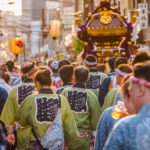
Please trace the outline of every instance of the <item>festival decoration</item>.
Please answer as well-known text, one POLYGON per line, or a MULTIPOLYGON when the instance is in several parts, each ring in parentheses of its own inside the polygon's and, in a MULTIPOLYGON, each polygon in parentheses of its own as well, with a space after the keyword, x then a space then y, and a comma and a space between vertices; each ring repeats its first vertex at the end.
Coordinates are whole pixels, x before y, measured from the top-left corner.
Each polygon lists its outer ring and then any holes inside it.
POLYGON ((60 20, 54 20, 50 21, 50 31, 49 32, 51 37, 54 39, 60 38, 62 35, 62 25, 60 20))
POLYGON ((111 1, 109 0, 103 0, 96 8, 93 12, 89 13, 87 18, 85 22, 83 24, 79 24, 82 22, 79 16, 77 14, 75 20, 78 24, 78 35, 79 39, 85 43, 83 55, 83 59, 87 54, 92 54, 96 56, 99 60, 103 59, 98 57, 115 55, 117 57, 126 55, 124 56, 130 57, 131 53, 130 49, 131 45, 131 40, 135 41, 138 37, 137 36, 138 31, 139 33, 139 28, 138 28, 134 30, 135 25, 136 26, 137 22, 138 14, 134 12, 132 16, 130 22, 126 16, 122 15, 120 11, 118 6, 111 6, 111 1))
POLYGON ((22 53, 23 51, 24 44, 22 39, 19 37, 13 37, 10 41, 10 50, 14 55, 18 55, 22 53))

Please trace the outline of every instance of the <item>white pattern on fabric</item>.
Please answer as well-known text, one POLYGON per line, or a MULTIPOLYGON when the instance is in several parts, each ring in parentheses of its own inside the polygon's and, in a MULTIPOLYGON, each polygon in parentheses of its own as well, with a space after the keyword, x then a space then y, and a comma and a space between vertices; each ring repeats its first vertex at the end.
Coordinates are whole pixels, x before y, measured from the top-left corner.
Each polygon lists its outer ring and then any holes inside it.
POLYGON ((21 104, 26 97, 32 94, 32 92, 34 88, 34 86, 30 85, 23 85, 19 87, 18 88, 18 95, 17 99, 18 105, 22 105, 21 104))
POLYGON ((86 88, 87 87, 89 89, 96 89, 100 87, 101 80, 101 76, 99 75, 93 75, 91 74, 88 80, 86 88))
POLYGON ((35 100, 36 105, 36 109, 35 118, 36 119, 38 123, 42 123, 44 122, 48 123, 53 122, 55 118, 58 111, 58 109, 60 105, 60 101, 58 97, 53 98, 52 96, 51 98, 45 97, 37 97, 35 100))
POLYGON ((137 140, 136 138, 137 142, 137 146, 139 150, 148 150, 150 147, 150 129, 149 131, 150 125, 149 127, 150 123, 150 118, 145 118, 147 119, 142 120, 140 123, 137 127, 137 135, 136 133, 137 140))
POLYGON ((75 90, 71 91, 68 91, 68 100, 71 107, 71 110, 75 112, 80 113, 85 112, 83 113, 88 112, 87 96, 87 92, 83 92, 75 90))

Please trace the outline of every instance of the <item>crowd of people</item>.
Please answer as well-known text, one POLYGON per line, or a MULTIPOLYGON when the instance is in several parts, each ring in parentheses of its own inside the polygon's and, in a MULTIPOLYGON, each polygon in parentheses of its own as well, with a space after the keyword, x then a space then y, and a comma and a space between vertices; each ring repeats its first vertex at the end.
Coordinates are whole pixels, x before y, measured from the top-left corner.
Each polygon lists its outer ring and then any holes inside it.
POLYGON ((42 63, 38 63, 31 61, 26 62, 20 67, 16 66, 14 62, 10 60, 5 63, 0 65, 0 150, 74 150, 150 150, 150 52, 143 51, 136 54, 133 60, 121 57, 117 58, 113 57, 108 60, 107 64, 99 64, 95 56, 89 55, 82 61, 72 62, 68 59, 64 59, 59 61, 53 59, 49 59, 46 64, 42 63))

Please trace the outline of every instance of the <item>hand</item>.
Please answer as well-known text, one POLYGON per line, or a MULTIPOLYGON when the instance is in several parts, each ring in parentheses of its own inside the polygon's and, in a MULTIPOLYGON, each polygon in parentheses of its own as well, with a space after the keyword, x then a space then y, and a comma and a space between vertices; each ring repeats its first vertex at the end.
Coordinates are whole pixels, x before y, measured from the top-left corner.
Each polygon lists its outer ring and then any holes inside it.
POLYGON ((13 134, 8 134, 7 139, 8 143, 12 145, 16 144, 15 143, 15 135, 13 134))

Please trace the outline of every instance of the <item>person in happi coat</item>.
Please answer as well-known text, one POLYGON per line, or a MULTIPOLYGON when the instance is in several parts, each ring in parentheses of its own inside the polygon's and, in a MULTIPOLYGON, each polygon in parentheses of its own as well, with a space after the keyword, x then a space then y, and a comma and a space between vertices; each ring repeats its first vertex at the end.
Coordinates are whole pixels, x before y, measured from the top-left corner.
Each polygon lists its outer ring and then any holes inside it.
POLYGON ((57 94, 61 94, 61 92, 67 88, 72 86, 73 85, 72 81, 73 83, 73 77, 74 69, 73 65, 66 65, 62 67, 61 67, 59 71, 59 75, 61 79, 63 82, 63 86, 56 91, 57 94))
MULTIPOLYGON (((75 82, 74 86, 67 89, 62 92, 62 93, 67 99, 71 107, 76 123, 81 135, 85 135, 89 136, 91 132, 96 130, 97 124, 99 120, 100 110, 100 109, 97 97, 96 96, 91 90, 87 89, 86 90, 86 85, 88 78, 89 73, 88 69, 82 66, 80 66, 76 68, 74 73, 75 77, 75 82)), ((85 144, 87 148, 87 150, 90 149, 90 137, 89 140, 85 144)))
MULTIPOLYGON (((21 104, 28 95, 32 94, 32 93, 34 89, 33 77, 36 71, 36 69, 34 63, 30 62, 28 62, 24 64, 22 68, 23 73, 22 78, 23 83, 16 86, 12 88, 9 94, 3 109, 0 119, 1 120, 5 123, 6 126, 13 126, 15 125, 15 121, 14 118, 18 108, 19 108, 21 104)), ((30 131, 27 127, 26 129, 18 128, 17 131, 17 147, 20 148, 25 148, 23 147, 27 144, 25 138, 26 140, 26 133, 30 132, 30 131), (25 141, 21 143, 20 144, 20 139, 24 139, 25 141)))
POLYGON ((124 79, 123 84, 121 88, 123 99, 122 105, 120 101, 115 107, 110 107, 106 109, 103 113, 101 117, 97 128, 96 141, 95 146, 95 150, 102 150, 109 134, 111 132, 112 128, 117 121, 123 117, 126 117, 124 116, 135 114, 135 109, 132 103, 131 99, 128 88, 129 90, 130 81, 129 79, 130 75, 124 79), (113 111, 117 111, 116 108, 122 113, 122 116, 117 116, 119 117, 114 118, 113 114, 112 116, 113 111), (123 107, 118 107, 121 105, 123 107), (128 108, 127 110, 125 109, 128 108))
MULTIPOLYGON (((99 91, 100 95, 99 93, 99 102, 101 107, 103 106, 105 98, 109 91, 109 90, 114 89, 111 93, 113 93, 115 97, 115 92, 117 92, 118 87, 119 89, 119 84, 118 86, 116 79, 116 75, 115 68, 116 70, 119 66, 119 65, 123 64, 127 64, 127 60, 125 58, 121 57, 117 58, 113 57, 109 59, 108 62, 110 70, 109 74, 108 72, 108 77, 104 79, 102 83, 101 84, 99 91)), ((120 92, 117 96, 117 98, 120 98, 120 92)), ((113 98, 113 95, 110 96, 113 98)))
POLYGON ((30 141, 30 142, 27 149, 39 150, 42 149, 46 148, 50 150, 61 150, 64 148, 63 145, 63 138, 65 138, 65 142, 67 145, 69 150, 86 150, 84 147, 83 143, 86 138, 79 137, 78 135, 78 131, 71 111, 70 106, 67 100, 64 96, 56 94, 53 93, 50 87, 51 85, 51 77, 50 70, 46 69, 44 70, 39 70, 36 74, 34 80, 38 93, 28 96, 21 105, 17 112, 15 119, 22 127, 29 126, 32 128, 34 135, 37 139, 32 139, 29 134, 26 138, 27 141, 28 136, 30 141), (46 137, 47 133, 48 132, 48 136, 50 140, 48 146, 49 144, 48 148, 43 146, 45 146, 42 142, 46 142, 44 137, 46 137), (49 133, 48 131, 49 129, 50 131, 49 133))
POLYGON ((141 63, 134 66, 134 73, 131 79, 130 78, 129 94, 130 92, 132 102, 137 114, 126 118, 122 119, 116 123, 105 144, 104 149, 105 150, 118 150, 122 149, 127 150, 149 150, 150 146, 150 138, 149 140, 150 134, 150 61, 142 63, 141 63))
MULTIPOLYGON (((101 109, 101 113, 102 112, 107 108, 114 105, 114 101, 116 105, 118 101, 122 99, 121 94, 120 88, 112 88, 114 89, 110 89, 110 90, 106 96, 104 100, 104 103, 101 109)), ((121 64, 123 65, 119 65, 119 67, 115 70, 116 72, 116 80, 117 84, 121 87, 124 77, 131 73, 132 73, 132 67, 128 64, 121 64)))
POLYGON ((86 67, 88 68, 89 72, 89 76, 86 87, 89 89, 91 89, 96 95, 98 99, 99 96, 99 88, 102 82, 107 76, 105 73, 101 72, 98 71, 97 66, 97 61, 96 57, 92 55, 88 55, 85 59, 85 61, 84 62, 86 67))

